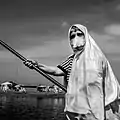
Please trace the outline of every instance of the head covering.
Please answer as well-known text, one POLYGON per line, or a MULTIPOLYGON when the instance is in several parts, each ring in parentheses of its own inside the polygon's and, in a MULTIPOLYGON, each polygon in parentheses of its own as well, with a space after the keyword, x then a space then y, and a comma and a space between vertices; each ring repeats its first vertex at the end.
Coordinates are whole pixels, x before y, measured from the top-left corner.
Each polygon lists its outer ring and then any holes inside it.
MULTIPOLYGON (((78 51, 75 55, 72 66, 71 73, 69 79, 68 88, 67 86, 66 100, 65 111, 69 111, 82 114, 89 113, 89 112, 93 114, 97 119, 102 120, 104 119, 104 107, 114 101, 119 96, 119 92, 120 88, 117 80, 113 72, 109 62, 98 46, 94 40, 89 34, 86 27, 82 25, 78 24, 72 26, 75 26, 77 27, 84 33, 86 42, 84 48, 84 49, 81 54, 81 51, 78 51)), ((68 34, 68 38, 72 27, 71 25, 68 34)))

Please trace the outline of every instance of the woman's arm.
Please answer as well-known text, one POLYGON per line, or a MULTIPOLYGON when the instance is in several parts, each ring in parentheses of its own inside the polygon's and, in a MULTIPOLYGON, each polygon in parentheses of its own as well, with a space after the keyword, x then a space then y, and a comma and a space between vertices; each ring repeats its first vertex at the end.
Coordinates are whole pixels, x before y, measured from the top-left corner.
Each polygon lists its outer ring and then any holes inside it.
POLYGON ((42 70, 46 73, 56 76, 64 76, 65 74, 62 70, 57 67, 52 66, 48 66, 43 64, 38 63, 38 68, 40 68, 42 70))
POLYGON ((30 67, 28 68, 33 69, 33 65, 34 65, 46 73, 51 75, 58 76, 64 76, 65 74, 62 70, 57 67, 52 66, 48 66, 37 62, 33 60, 28 60, 24 62, 25 66, 30 67))

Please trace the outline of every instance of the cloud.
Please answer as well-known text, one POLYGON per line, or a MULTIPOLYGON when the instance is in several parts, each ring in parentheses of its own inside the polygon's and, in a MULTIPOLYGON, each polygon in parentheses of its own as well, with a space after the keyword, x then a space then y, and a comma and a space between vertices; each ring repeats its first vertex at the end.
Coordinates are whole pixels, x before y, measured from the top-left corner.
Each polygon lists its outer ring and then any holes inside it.
POLYGON ((69 52, 70 54, 70 47, 68 41, 69 40, 62 39, 64 40, 54 41, 48 41, 42 46, 33 46, 35 47, 28 49, 19 51, 22 53, 26 56, 32 58, 37 58, 42 57, 40 58, 53 57, 64 56, 68 54, 69 52))
POLYGON ((113 35, 120 36, 120 24, 114 24, 110 25, 105 28, 105 32, 108 34, 113 35))
POLYGON ((115 44, 117 39, 119 38, 116 38, 116 37, 109 34, 103 33, 104 34, 99 34, 93 31, 91 31, 90 34, 92 35, 96 42, 102 50, 104 52, 108 54, 109 53, 120 53, 120 46, 119 48, 120 44, 119 43, 115 44), (113 42, 110 42, 111 41, 113 42))
POLYGON ((96 30, 91 30, 90 33, 95 40, 96 42, 102 50, 105 55, 107 55, 108 59, 112 60, 113 61, 120 61, 120 56, 119 58, 120 54, 120 46, 119 48, 120 44, 119 40, 120 38, 120 24, 114 23, 110 24, 110 23, 104 26, 100 27, 100 31, 98 33, 98 30, 94 31, 96 30))
MULTIPOLYGON (((45 44, 41 46, 41 45, 30 47, 26 49, 22 50, 18 50, 19 53, 28 58, 45 58, 49 57, 49 58, 53 57, 53 58, 57 57, 56 58, 61 56, 65 56, 69 54, 70 53, 71 53, 69 44, 68 40, 64 39, 61 40, 62 39, 58 38, 60 40, 55 41, 56 40, 51 41, 47 41, 44 43, 45 44)), ((9 51, 0 51, 0 60, 4 61, 4 59, 9 60, 9 59, 13 59, 16 57, 13 57, 13 54, 8 52, 9 51)))
POLYGON ((61 23, 63 24, 60 26, 65 27, 69 26, 69 23, 65 21, 61 23))
MULTIPOLYGON (((39 44, 37 45, 26 48, 27 49, 18 50, 18 52, 27 58, 34 59, 40 59, 44 58, 45 59, 49 58, 56 59, 61 57, 61 58, 70 54, 71 54, 72 51, 70 47, 69 42, 66 38, 62 37, 54 37, 53 40, 47 41, 45 41, 43 45, 39 45, 39 44), (57 42, 56 40, 57 38, 57 42)), ((110 34, 106 34, 106 28, 110 27, 108 26, 103 29, 103 32, 105 33, 100 34, 100 33, 92 31, 90 31, 90 34, 94 39, 98 45, 102 50, 104 52, 107 54, 113 54, 117 53, 120 54, 120 44, 115 42, 118 40, 118 36, 116 39, 116 36, 110 34)), ((5 61, 11 60, 16 58, 15 57, 12 53, 10 53, 7 51, 0 51, 0 60, 2 61, 6 60, 5 61)))
POLYGON ((110 59, 113 61, 120 61, 120 57, 119 56, 115 56, 113 55, 114 56, 110 55, 110 59))
POLYGON ((120 11, 120 4, 116 6, 116 10, 120 11))

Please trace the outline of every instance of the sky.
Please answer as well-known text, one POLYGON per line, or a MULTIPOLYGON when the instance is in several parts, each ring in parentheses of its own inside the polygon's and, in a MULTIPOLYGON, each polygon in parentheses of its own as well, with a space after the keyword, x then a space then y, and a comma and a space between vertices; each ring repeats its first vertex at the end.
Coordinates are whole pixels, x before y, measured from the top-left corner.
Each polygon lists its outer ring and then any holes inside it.
MULTIPOLYGON (((0 39, 5 42, 26 58, 36 60, 43 64, 49 65, 51 66, 55 66, 61 63, 68 55, 72 53, 69 43, 68 38, 68 30, 71 25, 77 23, 86 26, 90 34, 94 39, 108 59, 119 82, 120 82, 120 73, 119 75, 120 67, 120 8, 120 1, 118 0, 59 0, 0 0, 0 39)), ((25 67, 21 60, 20 60, 14 55, 7 50, 2 46, 0 46, 0 83, 6 81, 12 80, 18 83, 27 85, 48 84, 52 84, 48 80, 41 75, 35 71, 25 67)), ((63 82, 62 77, 53 77, 61 83, 63 82)))

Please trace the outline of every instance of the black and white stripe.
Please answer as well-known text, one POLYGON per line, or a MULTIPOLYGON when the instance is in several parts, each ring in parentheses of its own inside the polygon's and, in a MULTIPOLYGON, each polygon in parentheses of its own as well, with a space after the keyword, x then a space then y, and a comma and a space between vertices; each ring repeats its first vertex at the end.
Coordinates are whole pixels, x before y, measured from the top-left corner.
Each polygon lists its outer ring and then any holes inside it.
POLYGON ((70 74, 72 66, 72 63, 74 58, 74 54, 70 55, 69 58, 68 56, 66 60, 61 63, 61 64, 56 67, 60 68, 66 75, 66 81, 70 80, 69 79, 70 74))

